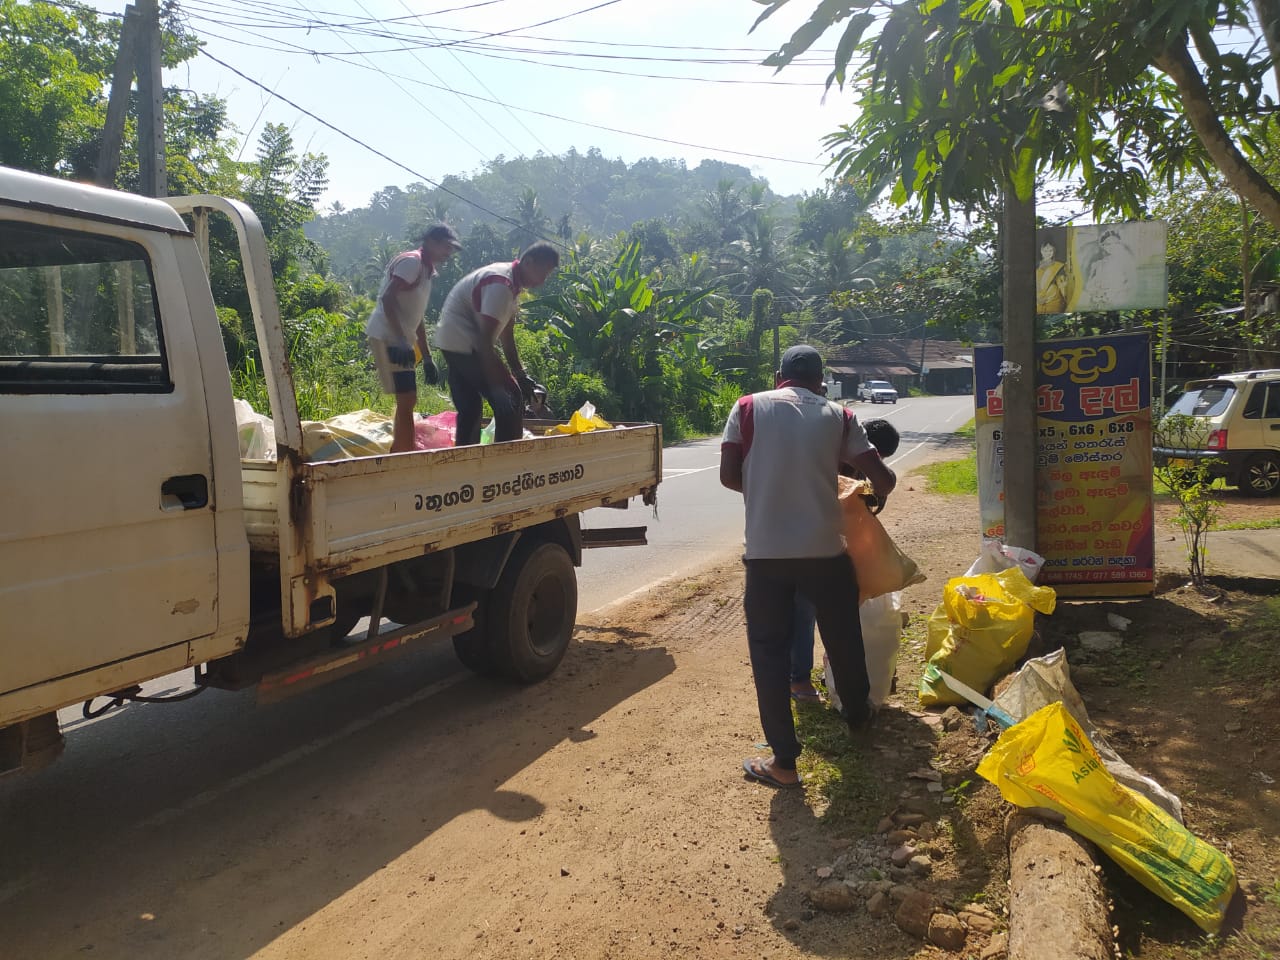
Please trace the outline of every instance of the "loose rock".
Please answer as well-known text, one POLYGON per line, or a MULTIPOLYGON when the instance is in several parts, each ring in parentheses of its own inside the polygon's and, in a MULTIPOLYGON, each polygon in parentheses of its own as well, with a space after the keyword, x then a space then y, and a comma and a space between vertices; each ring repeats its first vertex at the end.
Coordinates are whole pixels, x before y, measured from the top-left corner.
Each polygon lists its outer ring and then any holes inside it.
POLYGON ((895 884, 890 888, 889 893, 890 899, 895 903, 900 904, 905 901, 908 897, 917 892, 914 887, 906 884, 895 884))
POLYGON ((909 862, 909 868, 915 873, 920 876, 928 876, 932 871, 933 867, 932 862, 928 856, 918 855, 912 857, 909 862))
POLYGON ((1109 631, 1084 631, 1079 634, 1079 642, 1085 649, 1098 652, 1108 652, 1118 650, 1123 644, 1123 638, 1120 634, 1109 631))
POLYGON ((909 862, 916 852, 913 846, 904 843, 895 849, 891 855, 891 860, 895 866, 903 866, 909 862))
POLYGON ((898 845, 906 844, 916 839, 918 835, 912 830, 899 829, 888 832, 886 838, 889 842, 898 845))
POLYGON ((858 896, 842 882, 824 884, 810 892, 809 897, 815 907, 826 912, 848 912, 854 910, 858 903, 858 896))
POLYGON ((1007 955, 1008 941, 1007 933, 1001 932, 993 935, 988 946, 984 948, 980 955, 981 960, 999 960, 1007 955))
POLYGON ((832 867, 828 866, 817 868, 816 874, 819 879, 826 879, 831 878, 834 872, 832 867))
POLYGON ((917 827, 924 823, 927 818, 925 814, 916 812, 902 812, 895 814, 893 818, 899 827, 907 828, 912 827, 917 827))
POLYGON ((944 913, 935 913, 929 921, 927 931, 929 941, 941 948, 949 950, 958 950, 963 948, 966 940, 967 933, 963 924, 954 916, 944 913))
POLYGON ((913 890, 900 904, 895 914, 895 922, 901 930, 920 939, 925 939, 929 932, 930 920, 936 909, 935 901, 929 894, 913 890))
POLYGON ((966 910, 959 914, 960 919, 970 931, 988 935, 996 930, 996 920, 991 917, 966 910))
POLYGON ((783 926, 785 930, 792 931, 799 930, 801 925, 799 919, 793 917, 784 921, 783 926))
POLYGON ((870 915, 874 917, 881 917, 887 914, 891 908, 891 902, 889 896, 882 892, 877 892, 867 901, 867 910, 870 915))
POLYGON ((961 711, 958 707, 951 706, 942 714, 942 722, 944 730, 948 731, 954 731, 966 725, 969 721, 967 715, 961 711))

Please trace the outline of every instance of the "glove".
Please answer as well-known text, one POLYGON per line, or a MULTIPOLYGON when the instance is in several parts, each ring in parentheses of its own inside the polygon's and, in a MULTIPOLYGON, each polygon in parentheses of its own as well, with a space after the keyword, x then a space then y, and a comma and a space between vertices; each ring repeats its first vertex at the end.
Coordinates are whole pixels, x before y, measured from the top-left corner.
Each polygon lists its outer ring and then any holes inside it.
POLYGON ((526 403, 532 403, 533 391, 539 385, 526 373, 522 373, 519 378, 518 383, 519 390, 526 403))
POLYGON ((424 383, 429 386, 437 385, 440 381, 439 371, 430 355, 423 356, 422 375, 424 383))

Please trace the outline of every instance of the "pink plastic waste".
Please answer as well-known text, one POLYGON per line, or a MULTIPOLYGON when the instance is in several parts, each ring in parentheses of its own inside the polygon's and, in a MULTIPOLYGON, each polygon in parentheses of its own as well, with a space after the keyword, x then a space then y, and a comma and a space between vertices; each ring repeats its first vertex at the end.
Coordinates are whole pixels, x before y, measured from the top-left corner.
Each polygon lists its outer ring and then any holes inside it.
POLYGON ((415 448, 419 450, 441 449, 454 446, 457 411, 446 411, 427 417, 416 417, 415 422, 415 448))

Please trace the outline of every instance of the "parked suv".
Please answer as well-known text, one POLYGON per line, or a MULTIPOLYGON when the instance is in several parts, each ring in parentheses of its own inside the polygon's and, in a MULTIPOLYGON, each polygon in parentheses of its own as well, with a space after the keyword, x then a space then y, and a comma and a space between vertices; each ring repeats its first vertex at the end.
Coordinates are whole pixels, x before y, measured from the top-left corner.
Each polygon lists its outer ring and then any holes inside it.
POLYGON ((856 398, 860 401, 870 401, 874 403, 887 402, 896 404, 898 397, 898 393, 891 383, 881 380, 873 380, 859 384, 856 398))
POLYGON ((1155 453, 1158 463, 1173 460, 1215 460, 1210 469, 1213 475, 1222 477, 1248 495, 1259 497, 1280 493, 1280 369, 1248 371, 1190 383, 1170 409, 1169 414, 1184 414, 1203 421, 1203 438, 1198 449, 1176 449, 1156 446, 1155 453))

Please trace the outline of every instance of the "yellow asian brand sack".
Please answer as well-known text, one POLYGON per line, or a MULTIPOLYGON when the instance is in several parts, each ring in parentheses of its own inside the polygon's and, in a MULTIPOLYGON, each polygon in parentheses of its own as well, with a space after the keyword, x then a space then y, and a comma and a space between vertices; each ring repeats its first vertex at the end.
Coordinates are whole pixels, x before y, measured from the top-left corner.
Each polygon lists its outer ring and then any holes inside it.
POLYGON ((1085 733, 1061 702, 1054 702, 1004 732, 976 769, 979 774, 997 786, 1006 800, 1018 806, 1046 808, 1062 815, 1068 828, 1095 843, 1143 886, 1178 908, 1208 933, 1218 932, 1238 883, 1230 858, 1192 834, 1165 811, 1113 778, 1085 733))
POLYGON ((993 682, 1013 668, 1025 653, 1034 629, 1035 612, 1051 614, 1057 602, 1053 588, 1033 586, 1019 568, 1014 567, 997 573, 953 578, 946 583, 942 603, 928 620, 925 656, 928 661, 920 686, 920 700, 925 706, 966 703, 965 699, 946 686, 939 675, 941 670, 979 691, 985 691, 993 682))

